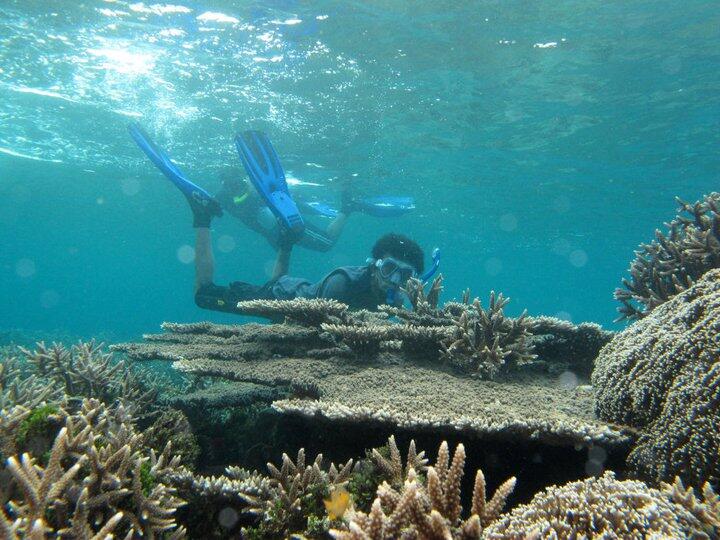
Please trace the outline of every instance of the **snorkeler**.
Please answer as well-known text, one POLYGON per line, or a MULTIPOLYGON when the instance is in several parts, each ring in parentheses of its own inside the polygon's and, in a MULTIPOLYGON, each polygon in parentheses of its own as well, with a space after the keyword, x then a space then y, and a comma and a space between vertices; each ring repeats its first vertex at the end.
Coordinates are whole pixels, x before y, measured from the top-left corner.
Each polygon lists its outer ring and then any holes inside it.
MULTIPOLYGON (((280 223, 271 210, 273 204, 264 195, 266 181, 272 181, 273 176, 263 177, 263 171, 254 168, 241 156, 255 189, 243 178, 241 170, 236 167, 225 167, 220 174, 222 185, 215 197, 211 197, 206 191, 189 181, 161 148, 156 145, 138 124, 130 124, 129 130, 136 143, 164 174, 185 194, 196 192, 200 198, 209 197, 207 204, 213 207, 214 215, 221 216, 225 211, 240 221, 248 228, 262 235, 274 249, 278 248, 282 232, 280 223)), ((414 209, 414 201, 409 197, 378 196, 380 197, 354 197, 346 183, 341 191, 341 203, 339 211, 328 204, 315 201, 301 203, 304 212, 331 218, 331 222, 323 228, 305 220, 297 213, 304 225, 303 233, 295 243, 301 247, 316 251, 327 252, 334 246, 340 236, 350 214, 360 212, 377 217, 393 217, 402 215, 414 209)), ((245 145, 253 145, 256 137, 263 137, 270 144, 265 135, 259 132, 245 132, 242 136, 247 136, 244 142, 235 142, 239 149, 245 145)), ((278 174, 285 186, 285 176, 278 159, 277 168, 272 171, 278 174)), ((198 201, 189 201, 192 207, 198 201)))
MULTIPOLYGON (((252 183, 259 195, 276 219, 278 233, 275 241, 278 251, 273 273, 269 282, 261 286, 243 282, 234 282, 227 286, 214 285, 214 261, 210 229, 211 220, 222 215, 222 205, 203 189, 189 181, 163 150, 153 143, 138 125, 130 125, 130 131, 132 136, 145 153, 185 196, 193 214, 193 226, 196 230, 195 261, 195 302, 201 308, 227 312, 237 312, 237 302, 256 299, 331 298, 345 303, 354 308, 374 309, 380 304, 402 305, 399 288, 411 277, 419 277, 424 269, 423 251, 416 243, 403 235, 388 234, 378 240, 372 250, 372 256, 365 265, 336 268, 317 283, 287 275, 293 245, 305 238, 307 227, 289 191, 279 159, 268 138, 260 132, 249 131, 237 136, 235 141, 238 152, 252 183)), ((378 215, 388 215, 389 200, 371 201, 360 204, 379 207, 378 215)), ((435 252, 433 268, 420 278, 426 280, 435 272, 440 261, 435 252)), ((233 196, 232 203, 243 203, 250 197, 248 192, 233 196)))

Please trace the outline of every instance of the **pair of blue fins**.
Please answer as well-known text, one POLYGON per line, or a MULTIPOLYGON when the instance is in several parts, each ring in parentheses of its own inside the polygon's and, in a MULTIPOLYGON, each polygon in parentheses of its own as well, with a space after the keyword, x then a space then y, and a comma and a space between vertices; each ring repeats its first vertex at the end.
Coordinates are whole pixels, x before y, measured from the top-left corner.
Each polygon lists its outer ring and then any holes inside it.
MULTIPOLYGON (((267 136, 259 131, 246 131, 237 135, 234 140, 237 151, 252 184, 281 225, 294 237, 298 238, 303 234, 305 226, 301 213, 289 192, 284 172, 278 156, 267 136)), ((202 188, 190 181, 164 150, 152 141, 138 123, 129 124, 130 134, 139 147, 164 175, 179 188, 185 196, 204 205, 217 204, 212 196, 202 188)), ((414 209, 414 200, 410 197, 378 196, 355 201, 356 206, 362 212, 379 217, 393 217, 402 215, 414 209)), ((334 217, 339 212, 325 203, 312 202, 305 205, 306 209, 316 214, 334 217)))

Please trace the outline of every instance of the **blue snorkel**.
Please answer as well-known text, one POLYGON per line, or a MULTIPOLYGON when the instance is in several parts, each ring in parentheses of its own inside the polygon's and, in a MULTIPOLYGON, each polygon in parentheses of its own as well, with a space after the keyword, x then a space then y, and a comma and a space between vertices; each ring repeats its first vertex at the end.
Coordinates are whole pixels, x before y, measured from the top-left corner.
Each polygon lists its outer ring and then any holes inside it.
POLYGON ((424 285, 430 280, 437 271, 439 267, 440 263, 440 251, 437 246, 432 252, 432 265, 420 278, 424 285))
MULTIPOLYGON (((432 252, 432 266, 418 279, 425 285, 434 276, 438 269, 440 264, 440 250, 436 247, 432 252)), ((387 289, 386 296, 386 304, 391 306, 395 305, 397 288, 393 287, 387 289)), ((395 284, 399 286, 399 283, 395 284)))

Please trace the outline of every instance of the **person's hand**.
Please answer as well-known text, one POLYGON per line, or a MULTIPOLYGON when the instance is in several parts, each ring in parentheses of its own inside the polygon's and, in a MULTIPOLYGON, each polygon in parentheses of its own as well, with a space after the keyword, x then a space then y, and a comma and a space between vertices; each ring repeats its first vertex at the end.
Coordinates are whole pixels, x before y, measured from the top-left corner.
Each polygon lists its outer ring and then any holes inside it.
POLYGON ((289 230, 281 226, 280 228, 278 240, 278 245, 280 249, 288 251, 292 249, 295 242, 296 244, 297 238, 289 230))
POLYGON ((355 191, 351 186, 349 182, 344 182, 341 188, 341 213, 348 215, 358 210, 357 209, 356 195, 355 191))

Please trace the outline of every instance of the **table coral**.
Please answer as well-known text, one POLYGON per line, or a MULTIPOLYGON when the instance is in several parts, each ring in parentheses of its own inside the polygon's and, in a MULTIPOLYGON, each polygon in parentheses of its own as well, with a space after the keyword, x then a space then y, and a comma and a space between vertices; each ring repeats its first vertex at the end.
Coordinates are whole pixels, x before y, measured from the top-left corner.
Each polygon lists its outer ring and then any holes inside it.
MULTIPOLYGON (((373 357, 348 358, 331 354, 326 357, 309 353, 317 347, 318 335, 303 334, 304 339, 295 341, 292 352, 288 352, 282 338, 309 330, 295 325, 284 324, 222 329, 217 325, 200 327, 195 325, 188 332, 183 325, 165 326, 170 332, 150 337, 148 343, 118 345, 132 358, 162 358, 174 360, 174 367, 186 373, 275 387, 295 388, 294 395, 274 401, 274 408, 282 412, 312 416, 319 415, 334 421, 364 422, 370 420, 407 428, 429 428, 437 431, 458 430, 481 436, 498 436, 520 439, 539 439, 552 443, 589 445, 595 443, 622 445, 631 440, 628 432, 598 421, 593 414, 592 394, 581 387, 564 387, 555 377, 540 373, 518 373, 490 381, 469 378, 444 365, 436 359, 424 360, 416 354, 408 355, 402 350, 394 352, 373 351, 373 357), (245 345, 259 345, 263 330, 277 339, 265 342, 250 356, 245 345), (186 342, 187 335, 192 335, 192 341, 186 342)), ((415 327, 405 324, 386 324, 381 332, 395 339, 420 332, 444 331, 442 327, 415 327)), ((334 326, 324 325, 327 330, 336 330, 334 326)))
POLYGON ((655 309, 651 314, 620 333, 600 352, 593 375, 593 384, 597 393, 597 414, 605 420, 627 424, 644 430, 629 458, 630 465, 636 473, 651 481, 670 481, 676 474, 695 487, 707 480, 717 480, 720 476, 720 326, 720 270, 710 270, 694 285, 655 309))

